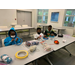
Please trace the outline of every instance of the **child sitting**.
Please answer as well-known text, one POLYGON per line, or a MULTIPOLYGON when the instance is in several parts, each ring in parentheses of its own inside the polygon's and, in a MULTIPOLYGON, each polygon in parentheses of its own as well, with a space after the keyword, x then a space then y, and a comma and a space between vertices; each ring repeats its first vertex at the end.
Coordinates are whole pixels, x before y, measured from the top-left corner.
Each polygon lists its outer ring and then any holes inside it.
POLYGON ((35 40, 41 39, 42 36, 43 38, 43 33, 41 33, 41 28, 37 28, 37 32, 34 36, 35 40))
POLYGON ((20 39, 21 38, 17 37, 17 34, 14 28, 11 28, 8 33, 9 38, 8 36, 4 41, 4 45, 6 46, 13 45, 16 43, 14 42, 20 43, 20 39))
POLYGON ((52 30, 52 26, 50 25, 49 25, 47 30, 45 31, 44 36, 44 37, 53 36, 57 36, 57 34, 52 30))

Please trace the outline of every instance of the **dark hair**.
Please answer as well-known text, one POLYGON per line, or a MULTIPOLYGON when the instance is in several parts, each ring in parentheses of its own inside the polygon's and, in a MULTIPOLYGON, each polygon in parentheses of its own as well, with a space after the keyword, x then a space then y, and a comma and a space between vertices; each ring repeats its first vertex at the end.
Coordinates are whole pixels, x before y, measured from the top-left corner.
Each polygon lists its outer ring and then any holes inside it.
POLYGON ((11 32, 16 32, 14 30, 10 30, 9 32, 9 36, 11 32))
POLYGON ((47 26, 52 28, 52 26, 51 25, 47 26))
POLYGON ((41 28, 37 28, 37 30, 41 30, 41 28))

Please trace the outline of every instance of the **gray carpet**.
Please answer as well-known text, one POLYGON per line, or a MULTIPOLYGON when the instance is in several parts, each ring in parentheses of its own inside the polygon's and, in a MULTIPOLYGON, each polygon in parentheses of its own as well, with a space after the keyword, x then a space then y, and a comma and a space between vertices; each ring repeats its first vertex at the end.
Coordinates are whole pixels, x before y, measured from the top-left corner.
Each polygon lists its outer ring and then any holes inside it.
MULTIPOLYGON (((54 65, 75 65, 75 43, 72 44, 66 47, 71 53, 72 55, 73 56, 69 56, 69 54, 66 50, 62 49, 55 52, 53 52, 49 54, 49 58, 53 64, 54 65)), ((36 33, 36 30, 31 30, 31 37, 32 38, 28 37, 28 32, 20 33, 19 32, 18 36, 23 39, 23 41, 33 40, 34 38, 32 34, 36 33)), ((38 60, 38 65, 50 65, 44 58, 43 56, 42 58, 39 59, 41 60, 38 60)), ((1 38, 6 38, 6 36, 4 35, 2 35, 1 38)), ((31 65, 32 65, 32 63, 28 64, 31 65)))

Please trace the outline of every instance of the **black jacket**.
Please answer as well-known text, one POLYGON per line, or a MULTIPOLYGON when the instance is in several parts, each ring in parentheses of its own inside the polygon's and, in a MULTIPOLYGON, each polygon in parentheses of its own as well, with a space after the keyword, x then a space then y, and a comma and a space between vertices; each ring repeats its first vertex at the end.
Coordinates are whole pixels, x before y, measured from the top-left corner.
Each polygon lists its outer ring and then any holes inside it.
POLYGON ((49 29, 47 29, 44 34, 44 35, 48 36, 47 33, 54 34, 54 36, 58 36, 57 35, 53 30, 49 31, 47 30, 49 29))

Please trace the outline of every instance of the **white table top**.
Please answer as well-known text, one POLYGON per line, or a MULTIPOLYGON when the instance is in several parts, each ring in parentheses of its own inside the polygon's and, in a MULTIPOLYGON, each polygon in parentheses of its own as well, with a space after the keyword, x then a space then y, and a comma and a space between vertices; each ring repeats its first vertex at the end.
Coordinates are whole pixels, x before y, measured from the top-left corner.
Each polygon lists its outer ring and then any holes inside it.
POLYGON ((10 56, 13 60, 14 61, 10 64, 13 65, 23 65, 28 63, 32 61, 45 55, 51 52, 49 51, 50 52, 45 52, 42 47, 43 47, 40 43, 37 47, 39 50, 34 51, 36 52, 30 53, 29 53, 28 57, 24 59, 20 59, 22 60, 16 58, 15 55, 16 52, 20 50, 27 50, 28 52, 28 48, 24 46, 26 45, 23 43, 22 45, 18 46, 14 45, 6 47, 0 48, 0 55, 6 54, 10 56))
POLYGON ((65 28, 63 27, 53 27, 54 29, 65 30, 65 28))
MULTIPOLYGON (((14 28, 15 30, 19 30, 28 29, 32 29, 34 27, 17 27, 19 28, 14 28)), ((0 32, 7 31, 8 31, 12 28, 0 28, 0 32)))
MULTIPOLYGON (((48 51, 44 51, 43 46, 41 44, 37 45, 37 50, 35 52, 31 53, 29 53, 29 56, 27 58, 20 60, 15 57, 15 53, 20 50, 27 50, 27 52, 29 47, 26 47, 24 43, 21 44, 23 45, 18 46, 14 45, 6 47, 4 47, 0 48, 0 55, 7 54, 12 58, 13 58, 13 63, 12 61, 11 65, 21 65, 26 64, 34 60, 36 60, 36 59, 41 57, 51 52, 53 51, 46 52, 48 51)), ((55 38, 51 40, 51 39, 45 41, 45 43, 50 44, 50 45, 52 47, 54 51, 55 51, 71 43, 75 41, 75 38, 73 37, 66 37, 68 36, 61 38, 55 37, 55 38), (59 40, 59 45, 57 45, 55 44, 54 43, 54 40, 59 40), (62 41, 63 39, 66 40, 66 43, 63 43, 62 41), (54 45, 51 45, 52 44, 54 44, 54 45)), ((41 40, 40 39, 40 41, 41 41, 41 40)))
MULTIPOLYGON (((54 29, 65 30, 65 28, 63 27, 53 27, 54 29)), ((50 26, 48 25, 38 25, 41 26, 50 26)))
POLYGON ((51 44, 50 45, 53 49, 55 51, 65 46, 66 46, 71 43, 75 41, 75 38, 73 37, 71 37, 67 36, 69 37, 66 36, 62 38, 58 37, 53 38, 52 40, 49 38, 50 39, 46 41, 47 44, 51 44), (58 40, 59 41, 59 45, 54 44, 54 40, 58 40), (65 44, 64 42, 63 44, 63 40, 66 40, 65 44))
POLYGON ((50 26, 48 25, 38 25, 41 26, 50 26))

